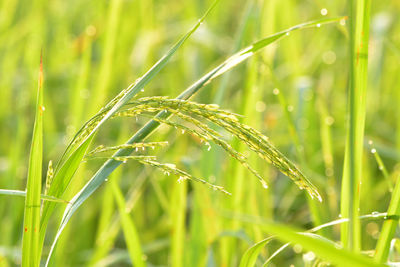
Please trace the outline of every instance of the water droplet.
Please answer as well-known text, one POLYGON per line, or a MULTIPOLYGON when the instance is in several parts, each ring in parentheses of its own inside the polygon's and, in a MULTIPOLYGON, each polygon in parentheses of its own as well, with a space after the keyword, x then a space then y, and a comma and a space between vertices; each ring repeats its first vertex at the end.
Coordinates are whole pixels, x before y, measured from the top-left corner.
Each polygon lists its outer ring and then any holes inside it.
POLYGON ((121 163, 125 163, 123 164, 127 163, 127 160, 125 160, 121 163))
POLYGON ((378 211, 374 211, 370 214, 373 216, 378 216, 379 214, 379 212, 378 211))
POLYGON ((145 151, 145 147, 142 147, 142 151, 145 151))
POLYGON ((268 186, 264 181, 262 185, 264 187, 262 188, 268 189, 268 186))
POLYGON ((142 92, 144 92, 144 89, 139 90, 142 92))
POLYGON ((156 148, 153 146, 151 146, 151 149, 154 150, 156 148))
POLYGON ((319 28, 320 26, 321 28, 321 24, 319 23, 315 26, 319 28))
POLYGON ((105 179, 105 182, 109 181, 107 180, 109 179, 105 179))
POLYGON ((322 8, 320 12, 322 13, 320 14, 324 16, 328 14, 328 10, 326 8, 323 8, 323 10, 322 8))
POLYGON ((259 112, 264 112, 266 108, 266 104, 265 103, 261 101, 257 101, 255 107, 256 111, 259 112))
POLYGON ((287 108, 288 111, 291 112, 295 109, 294 108, 292 105, 288 105, 287 108))
POLYGON ((346 25, 346 20, 345 19, 341 19, 340 21, 340 25, 342 25, 342 26, 346 25))
POLYGON ((330 116, 327 116, 325 119, 325 123, 328 125, 332 125, 334 122, 334 118, 330 116))
POLYGON ((185 132, 184 128, 183 130, 182 128, 181 133, 184 134, 185 132))
POLYGON ((289 36, 291 34, 288 32, 286 32, 286 36, 289 36))
POLYGON ((333 64, 336 60, 336 53, 333 51, 327 51, 323 53, 322 58, 323 62, 328 65, 329 65, 333 64))
POLYGON ((297 253, 297 254, 302 252, 302 246, 298 244, 295 244, 293 247, 294 252, 297 253))
POLYGON ((341 218, 342 218, 342 214, 339 214, 338 217, 341 218))
POLYGON ((376 153, 376 149, 374 147, 372 150, 371 148, 371 153, 374 153, 372 154, 376 153))
POLYGON ((137 146, 135 150, 137 153, 139 149, 137 146))
POLYGON ((382 171, 383 170, 383 166, 379 166, 378 169, 382 171))
POLYGON ((310 252, 307 253, 303 255, 303 257, 304 261, 309 262, 313 261, 315 258, 316 257, 314 253, 310 251, 310 252))
POLYGON ((370 139, 368 142, 369 145, 372 145, 373 143, 372 139, 371 141, 370 139))
POLYGON ((91 37, 95 35, 96 34, 96 30, 95 26, 91 25, 89 25, 86 29, 86 31, 85 29, 87 35, 91 37))

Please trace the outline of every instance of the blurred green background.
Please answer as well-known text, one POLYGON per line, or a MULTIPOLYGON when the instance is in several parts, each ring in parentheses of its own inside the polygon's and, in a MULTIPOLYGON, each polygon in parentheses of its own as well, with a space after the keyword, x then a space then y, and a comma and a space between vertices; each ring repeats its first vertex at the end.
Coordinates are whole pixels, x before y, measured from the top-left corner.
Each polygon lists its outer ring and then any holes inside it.
MULTIPOLYGON (((348 31, 342 22, 294 33, 208 85, 193 100, 203 103, 217 103, 223 108, 243 115, 241 121, 261 131, 289 158, 298 164, 323 195, 323 203, 312 202, 286 177, 255 156, 250 160, 271 186, 265 190, 249 172, 214 145, 210 151, 195 138, 166 127, 161 128, 150 140, 169 140, 170 146, 155 151, 160 161, 173 163, 192 174, 223 186, 234 195, 228 196, 191 182, 176 183, 178 177, 166 176, 162 172, 133 163, 126 164, 109 179, 117 179, 127 201, 127 208, 135 223, 149 266, 237 266, 245 250, 255 242, 267 237, 262 224, 262 219, 270 219, 307 229, 339 218, 339 203, 345 141, 348 71, 348 31)), ((34 115, 37 77, 42 49, 45 78, 44 174, 49 160, 57 161, 76 131, 110 99, 142 75, 201 17, 212 1, 196 0, 177 1, 130 0, 88 1, 0 0, 0 188, 25 190, 27 167, 34 115)), ((233 53, 259 39, 299 23, 325 17, 347 16, 347 1, 243 0, 229 1, 221 0, 200 28, 140 96, 163 95, 173 97, 233 53)), ((366 133, 361 206, 361 214, 387 210, 389 181, 394 181, 399 170, 400 144, 400 1, 372 1, 369 80, 367 106, 366 133), (372 153, 368 153, 373 147, 378 151, 388 171, 386 180, 372 153)), ((107 183, 77 213, 62 236, 53 261, 53 266, 131 266, 116 207, 107 183)), ((24 202, 23 198, 0 196, 0 266, 19 266, 24 202)), ((98 133, 95 144, 120 145, 145 122, 144 120, 115 119, 98 133)), ((302 256, 305 251, 287 249, 269 266, 309 266, 302 256)), ((379 228, 378 222, 363 223, 363 250, 374 248, 379 228)), ((93 160, 83 165, 77 174, 82 186, 102 162, 93 160)), ((53 218, 45 245, 45 256, 63 211, 61 207, 53 218)), ((279 247, 280 243, 274 240, 261 254, 266 259, 279 247)), ((334 240, 338 240, 338 227, 333 227, 319 233, 334 240)), ((251 152, 232 138, 234 147, 246 154, 251 152)))

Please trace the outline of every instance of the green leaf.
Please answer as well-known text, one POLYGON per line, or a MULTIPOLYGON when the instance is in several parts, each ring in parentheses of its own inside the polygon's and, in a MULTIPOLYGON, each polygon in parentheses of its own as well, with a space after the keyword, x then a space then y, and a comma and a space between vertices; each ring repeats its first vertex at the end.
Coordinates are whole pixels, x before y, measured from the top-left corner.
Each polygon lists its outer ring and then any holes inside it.
POLYGON ((248 249, 246 251, 241 259, 239 267, 251 267, 255 266, 256 261, 261 251, 267 243, 271 241, 274 238, 270 237, 269 237, 255 244, 248 249))
MULTIPOLYGON (((10 195, 21 196, 26 197, 27 194, 26 191, 16 190, 0 189, 0 195, 10 195)), ((47 195, 41 194, 41 199, 46 201, 50 201, 64 203, 68 203, 68 201, 51 196, 47 195)))
POLYGON ((339 248, 334 244, 328 242, 324 239, 318 238, 314 235, 299 233, 300 231, 290 227, 275 223, 264 223, 266 231, 274 235, 282 241, 301 245, 304 250, 308 250, 314 252, 317 256, 338 266, 345 267, 363 267, 367 266, 372 267, 381 267, 386 266, 383 264, 376 263, 371 259, 362 255, 354 253, 346 249, 339 248))
MULTIPOLYGON (((375 255, 374 257, 378 262, 383 263, 387 261, 391 244, 391 240, 394 238, 397 226, 398 226, 398 217, 393 219, 389 219, 384 222, 382 228, 376 247, 375 255)), ((400 215, 400 179, 397 177, 397 182, 394 190, 392 196, 387 213, 388 214, 388 218, 393 215, 400 215)))
POLYGON ((40 217, 41 190, 43 147, 43 114, 44 110, 43 101, 43 72, 42 55, 41 57, 38 84, 35 121, 33 130, 33 134, 29 162, 29 167, 27 181, 25 204, 23 228, 22 253, 22 266, 39 266, 40 258, 38 251, 40 246, 39 239, 40 217))
POLYGON ((112 188, 114 197, 118 206, 119 213, 121 218, 121 223, 124 234, 126 244, 128 249, 129 255, 134 266, 137 267, 145 267, 146 263, 143 259, 143 254, 138 233, 135 225, 130 215, 126 211, 126 204, 122 193, 114 179, 111 183, 112 188))

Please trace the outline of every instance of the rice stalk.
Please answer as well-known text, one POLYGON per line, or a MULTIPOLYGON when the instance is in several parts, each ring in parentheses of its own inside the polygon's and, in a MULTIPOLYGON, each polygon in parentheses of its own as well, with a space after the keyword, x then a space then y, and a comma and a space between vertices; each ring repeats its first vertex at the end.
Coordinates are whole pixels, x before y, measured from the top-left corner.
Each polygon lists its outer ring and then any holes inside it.
POLYGON ((350 64, 350 77, 349 100, 348 112, 349 116, 343 173, 341 199, 341 215, 346 218, 349 218, 349 223, 341 225, 341 240, 345 248, 357 251, 361 251, 361 227, 358 219, 360 203, 360 191, 362 172, 362 160, 366 106, 366 100, 368 61, 369 29, 371 4, 371 0, 358 0, 349 2, 350 10, 350 64))
MULTIPOLYGON (((89 140, 105 121, 110 118, 151 80, 167 62, 172 55, 199 26, 204 19, 204 16, 197 25, 173 47, 170 52, 157 63, 140 79, 118 95, 108 104, 104 108, 101 112, 106 112, 105 115, 95 115, 77 134, 64 153, 61 163, 73 155, 76 148, 80 149, 83 144, 87 144, 89 140), (81 134, 87 128, 92 129, 88 134, 81 134), (75 139, 79 139, 78 143, 75 139)), ((291 31, 313 27, 319 27, 323 24, 337 22, 344 18, 336 18, 313 21, 297 25, 282 32, 272 35, 257 42, 229 58, 224 62, 209 72, 179 95, 177 99, 188 99, 208 83, 253 55, 270 44, 289 35, 291 31)), ((50 259, 56 243, 64 228, 74 213, 88 197, 94 193, 97 189, 107 178, 121 163, 110 159, 106 161, 103 165, 75 197, 71 200, 72 204, 67 206, 47 259, 47 265, 50 259)), ((141 142, 157 129, 160 124, 154 120, 151 120, 142 128, 133 135, 126 143, 129 144, 141 142)), ((113 156, 125 156, 131 153, 133 149, 120 149, 113 156)), ((43 230, 41 234, 42 240, 44 240, 44 235, 48 220, 48 215, 42 224, 43 230)), ((172 115, 164 111, 159 113, 156 117, 165 119, 172 115)), ((311 190, 309 184, 304 186, 309 188, 318 199, 320 199, 319 194, 315 194, 316 190, 311 190)), ((288 168, 288 174, 293 174, 297 169, 288 168)), ((217 0, 206 13, 207 15, 215 5, 217 0)), ((300 179, 299 182, 304 180, 300 179)))

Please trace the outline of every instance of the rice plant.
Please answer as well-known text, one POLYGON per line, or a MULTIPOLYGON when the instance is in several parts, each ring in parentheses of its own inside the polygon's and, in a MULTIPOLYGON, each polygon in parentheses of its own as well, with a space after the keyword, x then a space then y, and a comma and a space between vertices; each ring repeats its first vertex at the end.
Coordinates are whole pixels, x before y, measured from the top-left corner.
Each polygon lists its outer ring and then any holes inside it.
POLYGON ((399 41, 396 34, 400 7, 396 2, 386 5, 365 0, 328 2, 264 1, 154 1, 74 1, 70 3, 16 0, 0 3, 0 65, 2 69, 0 118, 3 128, 0 145, 0 212, 4 219, 1 225, 0 266, 339 266, 395 266, 399 260, 399 243, 396 231, 399 217, 398 148, 398 77, 399 41))

